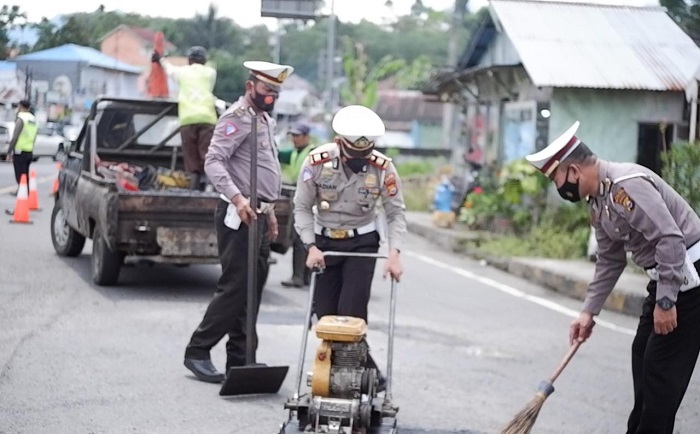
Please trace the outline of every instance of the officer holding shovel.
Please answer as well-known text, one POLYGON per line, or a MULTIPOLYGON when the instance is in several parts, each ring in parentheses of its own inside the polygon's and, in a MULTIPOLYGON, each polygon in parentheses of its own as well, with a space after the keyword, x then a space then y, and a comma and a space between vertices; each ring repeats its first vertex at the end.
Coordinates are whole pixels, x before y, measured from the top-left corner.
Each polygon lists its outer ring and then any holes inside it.
POLYGON ((634 405, 628 420, 627 434, 653 433, 658 434, 673 434, 676 415, 695 368, 700 349, 700 218, 683 198, 659 176, 642 166, 631 163, 615 163, 599 159, 576 135, 580 122, 576 122, 541 152, 526 156, 527 160, 554 182, 561 197, 575 203, 586 197, 599 248, 594 278, 589 285, 581 314, 570 326, 570 340, 582 342, 591 336, 595 316, 599 314, 627 264, 626 252, 631 252, 633 261, 647 271, 650 281, 647 286, 648 296, 644 303, 632 349, 632 369, 634 393, 634 405))
MULTIPOLYGON (((270 240, 276 239, 278 232, 277 222, 274 212, 274 204, 281 192, 281 175, 277 145, 274 138, 276 122, 270 115, 279 94, 280 86, 295 69, 290 66, 258 61, 246 61, 243 65, 250 70, 245 94, 218 119, 205 161, 205 171, 210 181, 222 196, 215 212, 218 246, 222 270, 216 291, 200 324, 193 334, 185 352, 184 364, 202 382, 221 383, 225 376, 215 368, 210 359, 210 350, 228 333, 226 369, 246 365, 246 314, 248 273, 254 266, 248 263, 248 229, 252 219, 256 219, 258 232, 257 282, 257 303, 254 314, 256 320, 270 253, 270 240), (257 160, 257 203, 250 203, 251 191, 250 185, 251 163, 253 159, 257 160), (253 143, 257 143, 257 153, 252 155, 253 143), (252 138, 251 129, 257 129, 257 136, 252 138), (257 127, 251 126, 255 120, 257 127)), ((253 330, 253 348, 257 349, 257 334, 253 330)))

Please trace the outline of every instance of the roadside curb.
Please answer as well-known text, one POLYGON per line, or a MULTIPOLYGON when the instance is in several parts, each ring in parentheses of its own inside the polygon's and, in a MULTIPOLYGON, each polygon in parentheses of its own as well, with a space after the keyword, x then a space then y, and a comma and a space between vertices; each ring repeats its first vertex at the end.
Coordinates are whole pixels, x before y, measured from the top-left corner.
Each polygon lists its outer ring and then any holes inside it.
MULTIPOLYGON (((584 300, 589 280, 538 266, 531 261, 520 258, 497 257, 489 254, 479 249, 478 245, 483 238, 481 234, 460 232, 458 230, 438 228, 426 223, 407 219, 407 231, 422 237, 446 250, 478 260, 484 260, 489 265, 501 270, 577 300, 584 300)), ((603 309, 635 316, 641 315, 645 295, 637 292, 631 292, 620 287, 619 283, 607 299, 603 309)))

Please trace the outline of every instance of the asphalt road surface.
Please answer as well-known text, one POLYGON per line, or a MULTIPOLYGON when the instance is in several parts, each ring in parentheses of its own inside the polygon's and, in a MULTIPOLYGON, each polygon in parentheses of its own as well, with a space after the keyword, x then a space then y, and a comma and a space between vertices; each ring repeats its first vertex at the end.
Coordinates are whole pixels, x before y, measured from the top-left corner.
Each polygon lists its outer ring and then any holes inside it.
MULTIPOLYGON (((50 241, 51 186, 57 169, 49 159, 32 165, 37 170, 40 212, 31 212, 32 225, 13 225, 4 213, 0 221, 0 433, 276 433, 287 415, 282 405, 293 392, 307 290, 282 288, 279 282, 291 274, 291 255, 278 256, 265 291, 259 324, 260 346, 257 359, 272 365, 287 365, 291 368, 279 395, 227 398, 218 396, 219 386, 198 382, 182 364, 184 348, 204 312, 218 277, 218 266, 136 266, 123 269, 119 287, 102 288, 92 284, 89 270, 91 245, 89 240, 80 258, 59 258, 50 241)), ((549 376, 567 350, 568 325, 581 304, 499 271, 436 249, 423 240, 409 235, 403 256, 406 272, 398 292, 394 376, 394 399, 399 408, 400 433, 495 433, 532 398, 539 382, 549 376)), ((556 392, 547 400, 535 426, 535 433, 624 433, 627 416, 633 402, 629 352, 636 318, 605 312, 599 319, 593 337, 581 349, 555 384, 556 392)), ((369 340, 380 364, 386 361, 389 283, 382 279, 379 261, 370 309, 369 340)), ((695 375, 679 413, 676 426, 678 433, 697 433, 700 425, 700 375, 695 375)), ((14 179, 11 164, 0 163, 0 209, 14 206, 14 179)), ((213 362, 223 370, 225 355, 223 342, 212 351, 213 362)), ((318 340, 310 336, 309 353, 315 350, 318 340)))

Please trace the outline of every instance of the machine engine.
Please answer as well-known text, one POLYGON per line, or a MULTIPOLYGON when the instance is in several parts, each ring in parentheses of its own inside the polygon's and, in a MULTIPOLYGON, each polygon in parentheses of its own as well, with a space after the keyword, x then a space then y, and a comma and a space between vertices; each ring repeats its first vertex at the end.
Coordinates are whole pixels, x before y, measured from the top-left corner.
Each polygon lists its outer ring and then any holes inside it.
POLYGON ((344 316, 323 316, 316 325, 316 336, 322 340, 316 351, 313 369, 308 378, 308 383, 312 391, 312 399, 308 414, 308 422, 314 426, 327 425, 330 432, 344 432, 342 427, 348 427, 350 431, 354 428, 369 427, 372 421, 372 400, 376 396, 377 376, 376 369, 366 367, 368 355, 368 346, 365 340, 367 325, 363 319, 344 316))

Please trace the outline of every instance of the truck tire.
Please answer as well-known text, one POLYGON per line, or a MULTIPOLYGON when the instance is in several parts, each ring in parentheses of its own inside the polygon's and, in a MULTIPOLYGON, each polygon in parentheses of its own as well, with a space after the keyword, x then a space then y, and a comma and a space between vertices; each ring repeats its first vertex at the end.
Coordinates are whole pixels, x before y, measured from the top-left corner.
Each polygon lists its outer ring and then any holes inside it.
POLYGON ((93 232, 93 247, 91 261, 92 277, 95 284, 102 286, 107 286, 116 285, 123 260, 123 256, 118 252, 111 250, 107 244, 98 225, 93 232))
POLYGON ((75 257, 81 253, 84 247, 86 241, 85 237, 70 227, 67 222, 65 216, 60 200, 55 202, 51 218, 51 236, 53 245, 56 252, 60 256, 75 257))

